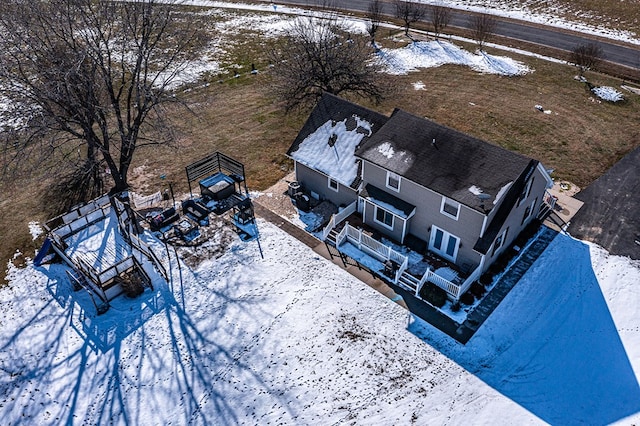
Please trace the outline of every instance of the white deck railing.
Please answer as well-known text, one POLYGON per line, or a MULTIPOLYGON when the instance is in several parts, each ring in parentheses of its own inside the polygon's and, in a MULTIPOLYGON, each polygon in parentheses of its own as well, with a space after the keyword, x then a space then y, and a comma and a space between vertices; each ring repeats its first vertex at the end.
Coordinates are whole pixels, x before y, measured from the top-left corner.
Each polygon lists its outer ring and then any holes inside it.
POLYGON ((349 216, 356 211, 357 207, 357 202, 355 201, 337 213, 332 215, 329 222, 326 227, 322 230, 321 235, 321 240, 325 241, 332 229, 337 225, 343 221, 349 216))
POLYGON ((398 282, 400 276, 408 266, 408 257, 394 250, 390 247, 365 234, 361 230, 346 224, 338 236, 336 243, 337 247, 346 240, 352 243, 360 250, 374 257, 383 262, 390 260, 399 265, 394 278, 394 282, 398 282))
POLYGON ((432 271, 429 267, 421 279, 416 289, 416 296, 419 297, 419 293, 422 286, 427 282, 433 283, 445 291, 456 300, 470 288, 471 284, 479 278, 481 274, 481 265, 478 265, 474 271, 465 279, 465 281, 459 284, 453 282, 439 275, 434 271, 432 271))
MULTIPOLYGON (((393 282, 397 283, 401 276, 408 266, 408 257, 398 252, 386 245, 365 234, 360 230, 348 224, 346 224, 336 238, 336 246, 339 246, 346 241, 348 241, 355 245, 358 249, 374 257, 383 262, 390 260, 399 265, 393 282)), ((424 274, 416 288, 416 296, 419 296, 419 292, 424 283, 429 282, 434 284, 446 291, 448 294, 456 300, 465 292, 470 288, 471 284, 479 278, 481 274, 481 265, 478 265, 474 271, 461 283, 455 283, 439 275, 434 271, 429 268, 424 274)))
MULTIPOLYGON (((111 208, 110 204, 107 204, 89 212, 89 213, 81 216, 67 215, 66 219, 63 217, 64 224, 56 228, 52 232, 63 239, 66 238, 84 228, 92 224, 101 220, 108 215, 111 208)), ((71 213, 74 213, 78 210, 75 210, 71 213)))
POLYGON ((547 190, 545 190, 545 192, 544 201, 550 206, 551 210, 553 210, 557 201, 557 197, 556 197, 553 195, 547 190))

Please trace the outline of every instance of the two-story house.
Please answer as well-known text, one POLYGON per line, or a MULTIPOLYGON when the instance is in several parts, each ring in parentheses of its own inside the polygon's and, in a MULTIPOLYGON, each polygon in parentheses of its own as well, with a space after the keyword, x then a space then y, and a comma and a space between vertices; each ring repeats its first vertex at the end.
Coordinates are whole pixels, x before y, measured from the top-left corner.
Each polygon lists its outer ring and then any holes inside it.
POLYGON ((325 94, 287 153, 295 162, 297 180, 316 197, 330 200, 339 205, 351 205, 361 214, 363 222, 402 244, 409 234, 424 241, 429 250, 457 266, 462 272, 474 271, 475 279, 493 263, 504 248, 508 246, 536 215, 543 202, 545 190, 553 184, 550 176, 538 161, 510 151, 431 121, 397 109, 388 118, 334 96, 325 94))

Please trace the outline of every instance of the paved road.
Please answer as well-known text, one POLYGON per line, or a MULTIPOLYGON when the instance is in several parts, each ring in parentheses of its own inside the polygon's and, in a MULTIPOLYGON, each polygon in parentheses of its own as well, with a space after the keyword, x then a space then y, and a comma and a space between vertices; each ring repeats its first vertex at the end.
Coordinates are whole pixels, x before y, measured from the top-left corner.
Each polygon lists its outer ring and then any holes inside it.
MULTIPOLYGON (((578 45, 593 41, 588 34, 571 33, 552 27, 543 27, 530 25, 525 22, 515 22, 511 20, 503 20, 497 17, 498 23, 495 31, 496 35, 570 52, 578 45)), ((603 48, 603 59, 616 64, 640 70, 640 46, 634 47, 623 46, 612 41, 608 42, 599 40, 598 44, 603 48)), ((343 10, 366 13, 370 0, 334 0, 336 7, 343 10)), ((454 9, 449 26, 469 29, 469 21, 470 13, 454 9)), ((315 0, 278 0, 274 3, 307 6, 317 6, 319 2, 315 0)), ((395 16, 395 6, 391 3, 383 3, 383 13, 388 16, 395 16)), ((427 17, 424 22, 429 22, 427 17)))

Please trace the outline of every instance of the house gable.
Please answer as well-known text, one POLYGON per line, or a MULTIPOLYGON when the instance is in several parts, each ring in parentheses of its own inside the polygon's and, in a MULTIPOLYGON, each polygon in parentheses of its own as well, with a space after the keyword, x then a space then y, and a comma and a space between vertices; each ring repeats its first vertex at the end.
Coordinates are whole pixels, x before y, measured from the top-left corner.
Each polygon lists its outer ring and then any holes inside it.
POLYGON ((519 199, 522 192, 538 167, 538 161, 531 159, 527 167, 505 194, 487 227, 482 237, 478 239, 474 246, 474 250, 482 254, 486 254, 494 241, 500 232, 505 222, 519 199))
POLYGON ((324 94, 286 154, 294 160, 314 170, 322 173, 334 179, 341 184, 355 189, 359 180, 359 162, 354 154, 358 146, 369 137, 386 122, 387 117, 342 99, 330 94, 324 94))

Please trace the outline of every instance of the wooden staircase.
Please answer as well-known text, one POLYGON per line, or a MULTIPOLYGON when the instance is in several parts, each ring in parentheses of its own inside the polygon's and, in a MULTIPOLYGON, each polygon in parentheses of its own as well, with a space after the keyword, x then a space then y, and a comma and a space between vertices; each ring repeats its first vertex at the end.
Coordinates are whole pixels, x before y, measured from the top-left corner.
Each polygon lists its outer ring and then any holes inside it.
POLYGON ((549 226, 557 231, 563 232, 567 228, 569 224, 562 219, 556 212, 552 206, 546 202, 543 202, 538 213, 537 218, 541 222, 545 222, 549 226))

